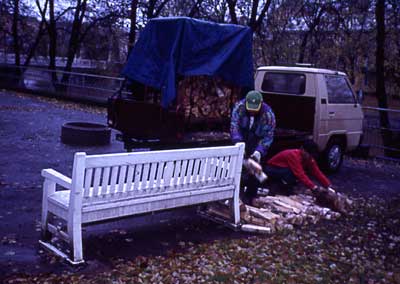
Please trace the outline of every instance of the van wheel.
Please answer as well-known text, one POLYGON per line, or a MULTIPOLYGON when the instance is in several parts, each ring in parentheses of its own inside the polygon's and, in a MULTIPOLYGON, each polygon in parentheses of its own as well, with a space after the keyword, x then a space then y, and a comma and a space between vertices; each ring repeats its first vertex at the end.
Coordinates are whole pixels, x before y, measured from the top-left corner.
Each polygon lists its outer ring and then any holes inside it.
POLYGON ((323 168, 330 172, 337 172, 340 168, 343 161, 344 149, 343 145, 339 140, 335 139, 328 143, 327 147, 324 152, 323 155, 323 168))

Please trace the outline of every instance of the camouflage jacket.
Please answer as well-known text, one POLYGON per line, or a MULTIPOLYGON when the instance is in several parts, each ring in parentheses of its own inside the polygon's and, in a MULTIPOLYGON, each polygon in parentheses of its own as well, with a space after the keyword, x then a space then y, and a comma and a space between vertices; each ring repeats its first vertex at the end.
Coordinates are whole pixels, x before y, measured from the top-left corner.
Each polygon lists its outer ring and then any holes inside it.
POLYGON ((255 117, 252 127, 250 129, 250 117, 245 107, 245 98, 236 104, 232 112, 231 117, 230 131, 232 142, 246 142, 246 152, 249 156, 255 151, 259 151, 263 157, 266 155, 269 148, 273 141, 273 136, 276 122, 275 121, 275 116, 270 106, 265 103, 264 102, 259 112, 255 117))

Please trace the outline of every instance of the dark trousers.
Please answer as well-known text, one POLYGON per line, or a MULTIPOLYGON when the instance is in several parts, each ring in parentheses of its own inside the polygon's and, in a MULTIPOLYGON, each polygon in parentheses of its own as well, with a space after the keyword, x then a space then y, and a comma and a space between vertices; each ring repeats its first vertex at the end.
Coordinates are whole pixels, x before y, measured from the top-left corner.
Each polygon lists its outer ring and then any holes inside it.
MULTIPOLYGON (((278 184, 279 188, 273 191, 280 191, 280 193, 287 194, 291 194, 293 190, 293 186, 297 183, 297 180, 292 171, 288 168, 284 168, 267 165, 264 168, 265 173, 268 175, 268 181, 273 183, 278 184)), ((273 194, 278 192, 271 192, 273 194)))
POLYGON ((245 203, 249 203, 251 200, 257 196, 257 190, 259 186, 260 188, 260 183, 253 175, 246 173, 248 172, 243 172, 245 173, 242 173, 241 182, 241 193, 240 191, 242 201, 245 203))

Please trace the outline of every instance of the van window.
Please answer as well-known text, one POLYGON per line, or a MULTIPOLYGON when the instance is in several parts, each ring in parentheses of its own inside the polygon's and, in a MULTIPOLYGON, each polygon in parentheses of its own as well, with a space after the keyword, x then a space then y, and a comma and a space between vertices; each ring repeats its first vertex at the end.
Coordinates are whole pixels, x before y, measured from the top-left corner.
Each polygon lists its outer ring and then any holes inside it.
POLYGON ((328 102, 331 103, 350 104, 355 103, 355 99, 354 97, 351 89, 344 76, 332 76, 326 75, 325 78, 327 88, 328 96, 328 102))
POLYGON ((305 94, 305 85, 306 79, 304 74, 286 73, 266 72, 264 76, 262 86, 261 88, 263 92, 281 93, 300 95, 305 94))

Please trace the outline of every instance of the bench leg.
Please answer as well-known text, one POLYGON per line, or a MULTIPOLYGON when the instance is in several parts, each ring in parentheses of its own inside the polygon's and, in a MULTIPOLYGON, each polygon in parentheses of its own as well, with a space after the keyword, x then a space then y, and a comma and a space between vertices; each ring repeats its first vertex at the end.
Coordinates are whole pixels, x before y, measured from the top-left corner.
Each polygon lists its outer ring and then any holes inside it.
POLYGON ((232 207, 231 205, 233 215, 234 223, 235 225, 239 225, 240 221, 240 210, 239 195, 239 191, 235 191, 234 196, 232 200, 232 207))
POLYGON ((68 227, 68 235, 70 236, 70 240, 72 247, 71 255, 71 259, 75 262, 80 263, 78 262, 83 262, 82 237, 82 226, 80 222, 71 222, 71 225, 69 222, 68 227))
POLYGON ((48 204, 48 196, 56 191, 55 190, 56 185, 53 181, 45 180, 43 186, 42 208, 41 227, 41 236, 43 240, 47 241, 51 239, 51 234, 48 228, 49 219, 48 204))

